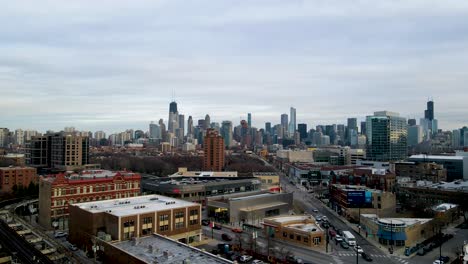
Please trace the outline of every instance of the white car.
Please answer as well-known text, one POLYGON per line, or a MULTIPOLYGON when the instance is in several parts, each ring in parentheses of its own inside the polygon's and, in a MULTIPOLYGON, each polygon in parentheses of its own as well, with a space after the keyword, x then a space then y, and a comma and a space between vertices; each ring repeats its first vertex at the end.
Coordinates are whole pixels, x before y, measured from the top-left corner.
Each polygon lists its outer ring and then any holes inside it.
POLYGON ((254 260, 253 259, 252 264, 267 264, 261 260, 254 260))
POLYGON ((55 233, 54 236, 56 238, 66 237, 68 234, 64 232, 59 231, 55 233))
POLYGON ((354 250, 359 253, 363 253, 364 252, 362 248, 359 246, 354 246, 354 250))
POLYGON ((320 212, 316 209, 311 210, 316 213, 318 212, 320 212))
POLYGON ((440 260, 436 260, 432 263, 435 264, 444 264, 444 262, 440 260))
POLYGON ((253 257, 248 255, 242 255, 239 259, 240 262, 245 263, 251 260, 253 257))
POLYGON ((335 241, 339 242, 343 241, 343 239, 340 235, 336 235, 335 237, 335 241))

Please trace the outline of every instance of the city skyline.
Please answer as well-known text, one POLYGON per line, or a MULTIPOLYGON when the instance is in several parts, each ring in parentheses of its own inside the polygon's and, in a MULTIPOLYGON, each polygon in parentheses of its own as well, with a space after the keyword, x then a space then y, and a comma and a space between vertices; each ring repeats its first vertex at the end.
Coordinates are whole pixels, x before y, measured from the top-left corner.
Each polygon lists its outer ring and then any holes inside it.
POLYGON ((357 117, 360 122, 375 111, 386 110, 398 112, 405 118, 422 118, 428 97, 434 99, 440 128, 450 130, 466 125, 468 108, 464 100, 468 95, 468 91, 464 86, 468 79, 464 71, 468 66, 468 24, 464 18, 468 16, 468 3, 461 1, 425 1, 376 3, 372 1, 333 3, 290 1, 250 1, 234 5, 226 1, 188 3, 180 1, 131 3, 114 1, 89 4, 85 2, 69 3, 46 1, 39 8, 28 2, 9 2, 3 4, 4 14, 0 22, 16 25, 0 29, 3 38, 0 44, 0 89, 2 96, 0 123, 3 127, 44 130, 74 126, 83 130, 119 131, 128 128, 147 129, 149 122, 167 118, 167 105, 173 96, 180 105, 179 112, 199 120, 207 113, 218 122, 229 120, 236 124, 250 112, 254 126, 262 128, 265 122, 277 123, 280 115, 293 106, 297 109, 297 123, 306 123, 310 127, 320 124, 344 123, 348 117, 357 117))

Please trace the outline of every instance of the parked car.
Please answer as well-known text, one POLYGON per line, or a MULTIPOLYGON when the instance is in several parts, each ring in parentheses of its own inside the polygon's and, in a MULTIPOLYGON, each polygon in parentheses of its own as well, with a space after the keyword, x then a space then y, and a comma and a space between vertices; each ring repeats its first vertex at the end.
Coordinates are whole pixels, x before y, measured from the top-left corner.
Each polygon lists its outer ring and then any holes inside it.
POLYGON ((222 226, 219 224, 214 224, 213 229, 220 230, 222 229, 222 226))
POLYGON ((249 255, 242 255, 241 257, 240 255, 239 261, 242 263, 246 263, 250 261, 250 259, 251 261, 253 257, 249 255))
POLYGON ((73 251, 77 251, 78 249, 76 245, 70 244, 69 247, 69 249, 73 251))
POLYGON ((369 255, 364 252, 362 252, 361 255, 365 260, 369 262, 373 261, 373 260, 370 255, 369 255))
POLYGON ((422 256, 424 256, 426 252, 425 252, 424 248, 420 248, 417 253, 417 255, 422 256))
POLYGON ((435 264, 444 264, 444 262, 440 260, 436 260, 432 263, 435 264))
POLYGON ((201 221, 202 225, 205 226, 209 226, 211 222, 210 220, 205 219, 201 221))
POLYGON ((316 209, 311 210, 316 213, 320 212, 316 209))
POLYGON ((68 234, 65 232, 59 231, 55 233, 54 236, 56 238, 66 237, 68 234))
POLYGON ((433 249, 430 244, 425 246, 423 247, 425 248, 423 248, 425 252, 429 252, 433 249))
POLYGON ((440 260, 444 262, 445 263, 449 263, 450 257, 446 256, 440 256, 439 259, 440 260))
POLYGON ((258 260, 256 259, 252 261, 252 264, 267 264, 261 260, 258 260))
POLYGON ((343 240, 340 244, 340 246, 344 249, 349 249, 349 245, 344 241, 343 240))
POLYGON ((231 229, 232 232, 237 233, 241 233, 244 231, 242 229, 238 228, 235 228, 231 229))
POLYGON ((358 253, 363 253, 364 252, 362 248, 360 246, 356 245, 355 247, 354 245, 354 251, 356 251, 358 253))
POLYGON ((336 231, 338 235, 343 236, 343 231, 340 229, 336 229, 336 231))
POLYGON ((221 236, 224 241, 232 241, 232 240, 231 236, 227 235, 229 234, 223 233, 222 236, 221 236))

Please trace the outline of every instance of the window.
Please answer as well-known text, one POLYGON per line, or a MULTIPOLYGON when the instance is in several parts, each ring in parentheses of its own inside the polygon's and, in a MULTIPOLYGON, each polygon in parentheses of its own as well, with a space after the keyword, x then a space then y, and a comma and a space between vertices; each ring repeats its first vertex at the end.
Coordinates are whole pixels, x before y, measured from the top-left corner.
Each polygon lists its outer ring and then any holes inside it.
POLYGON ((164 215, 160 215, 159 218, 160 221, 168 221, 169 217, 170 216, 166 214, 164 215))
POLYGON ((161 225, 159 229, 161 231, 165 231, 169 230, 169 225, 161 225))
POLYGON ((296 239, 297 241, 301 241, 301 236, 300 235, 296 235, 296 239))
POLYGON ((143 224, 148 224, 153 222, 153 221, 152 217, 144 217, 143 220, 143 224))
POLYGON ((175 215, 175 229, 179 229, 185 227, 185 217, 184 219, 185 213, 183 212, 176 212, 175 215))
POLYGON ((290 239, 294 239, 294 234, 290 234, 289 237, 290 239))
POLYGON ((309 243, 309 238, 308 237, 304 237, 303 239, 304 243, 309 243))
POLYGON ((315 245, 319 245, 321 242, 321 237, 314 237, 313 240, 315 245))
POLYGON ((283 237, 287 238, 285 237, 287 237, 287 232, 283 232, 283 237))

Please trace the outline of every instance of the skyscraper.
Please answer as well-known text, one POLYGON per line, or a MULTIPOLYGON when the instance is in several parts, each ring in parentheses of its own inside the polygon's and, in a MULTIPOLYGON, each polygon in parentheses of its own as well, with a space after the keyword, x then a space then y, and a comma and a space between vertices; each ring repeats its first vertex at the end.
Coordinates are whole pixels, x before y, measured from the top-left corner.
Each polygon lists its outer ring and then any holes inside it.
POLYGON ((204 138, 203 143, 204 154, 203 161, 203 169, 207 171, 221 171, 224 166, 224 140, 218 133, 218 132, 212 129, 208 129, 204 138))
POLYGON ((301 123, 302 124, 298 124, 298 130, 300 137, 300 139, 301 141, 307 138, 307 124, 301 123))
POLYGON ((410 125, 412 126, 408 126, 408 146, 415 146, 422 142, 423 138, 423 131, 421 126, 417 125, 410 125))
POLYGON ((434 120, 434 102, 432 101, 428 101, 427 104, 427 109, 425 111, 425 119, 432 120, 430 121, 434 120))
MULTIPOLYGON (((357 124, 357 118, 348 118, 347 120, 347 124, 346 141, 347 145, 352 145, 352 141, 354 140, 353 136, 357 136, 358 129, 357 124)), ((357 140, 356 141, 357 143, 357 140)))
POLYGON ((193 120, 192 116, 189 116, 187 124, 187 136, 191 136, 189 135, 193 136, 194 134, 193 120))
POLYGON ((178 127, 180 132, 178 133, 180 133, 182 137, 181 139, 183 139, 183 137, 185 134, 185 116, 183 114, 179 114, 178 119, 178 127))
POLYGON ((282 114, 281 117, 281 125, 283 129, 282 130, 283 136, 281 137, 287 137, 287 135, 283 133, 288 131, 288 115, 286 114, 282 114))
POLYGON ((424 118, 420 120, 420 124, 425 133, 426 138, 431 138, 432 135, 437 133, 438 131, 438 123, 437 119, 433 118, 435 117, 434 112, 434 102, 432 101, 428 101, 427 104, 427 108, 424 112, 424 118))
POLYGON ((210 120, 210 116, 207 114, 206 113, 204 127, 205 130, 209 128, 210 128, 211 121, 210 120))
POLYGON ((288 132, 289 132, 289 135, 292 139, 294 136, 294 134, 296 130, 296 109, 292 107, 290 107, 290 116, 288 132))
POLYGON ((251 127, 252 127, 252 118, 251 113, 248 113, 248 126, 251 127))
POLYGON ((407 122, 405 118, 401 117, 396 113, 385 111, 381 111, 379 112, 375 112, 373 116, 367 116, 366 120, 367 144, 367 158, 371 160, 380 161, 393 161, 405 159, 407 158, 407 122))
POLYGON ((272 134, 271 127, 272 129, 271 124, 271 122, 266 122, 265 125, 265 133, 270 134, 272 134))
POLYGON ((366 135, 366 123, 365 121, 361 121, 360 125, 360 129, 361 135, 366 135))
POLYGON ((179 123, 178 118, 177 105, 178 104, 174 101, 170 103, 169 111, 168 128, 168 132, 173 133, 175 133, 175 131, 178 127, 179 123))
POLYGON ((220 130, 221 135, 224 139, 224 145, 228 148, 231 146, 232 142, 233 135, 233 131, 232 122, 230 121, 223 121, 222 124, 222 126, 220 130))
POLYGON ((416 119, 408 119, 408 126, 415 126, 416 124, 416 119))
POLYGON ((151 122, 149 126, 149 137, 153 139, 160 139, 161 137, 161 130, 160 126, 159 126, 153 122, 151 122))

